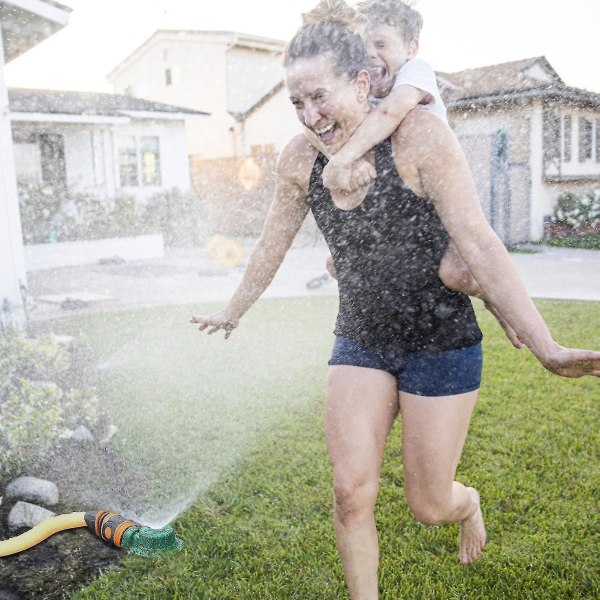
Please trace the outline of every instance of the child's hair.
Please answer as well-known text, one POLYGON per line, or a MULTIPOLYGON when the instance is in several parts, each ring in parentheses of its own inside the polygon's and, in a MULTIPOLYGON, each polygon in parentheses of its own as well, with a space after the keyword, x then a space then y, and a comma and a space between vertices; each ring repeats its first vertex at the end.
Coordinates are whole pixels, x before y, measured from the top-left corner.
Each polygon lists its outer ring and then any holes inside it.
POLYGON ((335 73, 339 76, 353 81, 361 70, 369 68, 368 58, 364 42, 356 29, 356 12, 342 0, 320 0, 319 4, 311 12, 303 14, 302 26, 292 39, 287 45, 284 54, 284 67, 288 66, 299 58, 310 58, 327 53, 331 56, 335 73))
POLYGON ((423 19, 420 13, 413 8, 414 1, 410 0, 364 0, 356 5, 357 14, 359 19, 367 29, 375 25, 388 25, 397 29, 402 36, 405 43, 409 43, 414 40, 418 40, 423 24, 423 19))

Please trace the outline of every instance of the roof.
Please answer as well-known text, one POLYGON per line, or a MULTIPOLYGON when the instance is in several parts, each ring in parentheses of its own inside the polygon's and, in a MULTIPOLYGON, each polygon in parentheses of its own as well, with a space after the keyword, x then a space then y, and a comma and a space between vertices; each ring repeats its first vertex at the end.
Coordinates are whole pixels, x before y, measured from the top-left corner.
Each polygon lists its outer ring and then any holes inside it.
POLYGON ((566 86, 563 81, 544 56, 460 71, 456 73, 437 73, 439 87, 444 101, 449 109, 512 102, 522 102, 541 97, 594 107, 600 107, 600 94, 566 86))
POLYGON ((146 113, 148 118, 152 116, 167 115, 176 116, 209 115, 210 113, 156 102, 124 95, 88 92, 44 90, 17 88, 8 88, 10 113, 35 113, 59 115, 131 116, 132 113, 146 113))
POLYGON ((4 57, 6 64, 67 25, 69 18, 72 9, 53 0, 0 0, 0 26, 2 34, 4 57))

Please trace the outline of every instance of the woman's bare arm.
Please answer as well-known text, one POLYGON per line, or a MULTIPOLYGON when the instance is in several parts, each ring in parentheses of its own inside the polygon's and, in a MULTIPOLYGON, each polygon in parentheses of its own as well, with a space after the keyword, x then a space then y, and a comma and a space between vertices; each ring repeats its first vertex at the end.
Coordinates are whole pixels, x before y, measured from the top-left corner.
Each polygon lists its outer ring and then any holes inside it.
POLYGON ((520 338, 548 370, 567 377, 576 377, 587 374, 600 376, 600 352, 566 349, 554 341, 544 321, 529 295, 504 245, 489 225, 482 210, 468 163, 453 132, 444 123, 422 111, 412 111, 395 135, 396 162, 399 170, 408 172, 408 177, 413 177, 421 195, 432 199, 440 217, 461 255, 489 300, 498 308, 520 338))
POLYGON ((305 218, 309 210, 309 205, 307 199, 308 179, 316 153, 302 136, 296 136, 282 151, 278 160, 276 171, 276 185, 274 198, 268 213, 260 236, 251 254, 241 282, 226 307, 217 313, 210 315, 192 317, 191 322, 198 324, 200 332, 207 328, 209 335, 223 328, 227 338, 237 325, 239 320, 258 299, 271 283, 305 218))

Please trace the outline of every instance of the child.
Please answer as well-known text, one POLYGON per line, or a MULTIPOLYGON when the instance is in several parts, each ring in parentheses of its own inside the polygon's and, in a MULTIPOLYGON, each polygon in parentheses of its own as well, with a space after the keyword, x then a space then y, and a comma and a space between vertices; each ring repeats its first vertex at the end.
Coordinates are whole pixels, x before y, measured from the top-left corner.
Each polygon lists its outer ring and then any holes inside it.
MULTIPOLYGON (((323 172, 323 182, 332 192, 333 201, 341 208, 350 209, 358 205, 364 196, 364 189, 376 176, 374 167, 362 158, 364 154, 393 134, 409 111, 417 107, 429 110, 447 123, 446 109, 440 96, 434 71, 427 63, 415 57, 418 50, 419 36, 423 23, 421 15, 403 0, 365 0, 356 6, 357 16, 366 41, 371 73, 371 102, 374 107, 345 145, 334 156, 328 156, 329 160, 323 172)), ((512 344, 517 348, 522 348, 523 344, 494 307, 486 302, 481 290, 451 241, 440 264, 439 276, 443 283, 451 289, 482 299, 488 309, 496 317, 512 344)), ((330 256, 326 262, 330 275, 336 276, 332 260, 330 256)), ((313 144, 323 151, 322 144, 310 138, 313 144)))

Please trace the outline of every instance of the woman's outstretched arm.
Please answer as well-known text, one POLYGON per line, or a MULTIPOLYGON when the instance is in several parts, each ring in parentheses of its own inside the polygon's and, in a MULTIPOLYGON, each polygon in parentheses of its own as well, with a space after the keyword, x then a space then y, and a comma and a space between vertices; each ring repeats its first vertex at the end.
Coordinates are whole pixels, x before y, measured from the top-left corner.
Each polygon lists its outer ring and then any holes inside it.
POLYGON ((264 223, 261 235, 251 253, 241 282, 228 304, 219 312, 208 315, 191 317, 191 323, 198 324, 200 332, 208 329, 209 335, 223 328, 226 339, 238 324, 240 319, 258 299, 271 283, 305 218, 309 210, 307 198, 308 180, 316 152, 302 136, 297 136, 290 141, 280 154, 276 169, 276 184, 274 198, 264 223))
POLYGON ((523 341, 547 370, 569 378, 590 375, 600 376, 600 352, 564 348, 554 340, 543 319, 529 295, 503 243, 489 225, 482 210, 468 163, 456 138, 449 128, 423 111, 412 111, 396 134, 399 149, 404 146, 396 160, 400 171, 403 161, 414 165, 417 172, 415 179, 420 182, 421 194, 433 201, 442 221, 461 255, 488 299, 494 304, 523 341))

